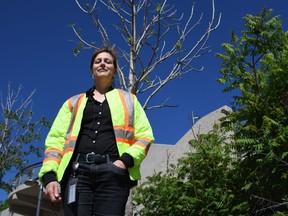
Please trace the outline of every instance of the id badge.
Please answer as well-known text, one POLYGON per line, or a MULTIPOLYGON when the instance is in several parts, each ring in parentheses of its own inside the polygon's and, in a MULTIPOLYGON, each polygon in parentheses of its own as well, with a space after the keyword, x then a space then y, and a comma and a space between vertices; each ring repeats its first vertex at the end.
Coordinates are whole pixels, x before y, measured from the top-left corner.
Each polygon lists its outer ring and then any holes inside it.
POLYGON ((76 194, 77 180, 79 179, 75 178, 70 178, 72 179, 69 179, 68 189, 68 193, 67 204, 72 204, 72 203, 76 202, 76 194))

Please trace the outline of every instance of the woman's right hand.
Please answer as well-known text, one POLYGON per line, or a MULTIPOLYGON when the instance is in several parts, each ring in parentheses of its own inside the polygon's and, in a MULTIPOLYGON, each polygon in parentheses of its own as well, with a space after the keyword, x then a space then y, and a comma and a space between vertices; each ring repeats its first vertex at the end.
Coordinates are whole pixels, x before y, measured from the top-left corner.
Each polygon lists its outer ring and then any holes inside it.
POLYGON ((60 186, 60 185, 57 181, 53 181, 49 183, 48 183, 45 188, 45 194, 49 196, 51 201, 51 202, 55 203, 56 202, 60 202, 62 198, 61 197, 61 191, 59 190, 60 186))

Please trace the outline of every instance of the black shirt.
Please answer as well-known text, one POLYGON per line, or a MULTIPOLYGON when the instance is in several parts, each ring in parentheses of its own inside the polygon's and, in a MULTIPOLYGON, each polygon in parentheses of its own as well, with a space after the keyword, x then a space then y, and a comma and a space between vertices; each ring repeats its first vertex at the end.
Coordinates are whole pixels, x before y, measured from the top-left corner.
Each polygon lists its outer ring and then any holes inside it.
POLYGON ((102 154, 119 155, 116 143, 112 122, 110 111, 108 104, 106 99, 101 103, 95 100, 91 94, 88 96, 88 100, 84 110, 82 122, 81 132, 79 135, 77 142, 78 147, 77 152, 80 153, 88 153, 93 152, 97 154, 102 154))

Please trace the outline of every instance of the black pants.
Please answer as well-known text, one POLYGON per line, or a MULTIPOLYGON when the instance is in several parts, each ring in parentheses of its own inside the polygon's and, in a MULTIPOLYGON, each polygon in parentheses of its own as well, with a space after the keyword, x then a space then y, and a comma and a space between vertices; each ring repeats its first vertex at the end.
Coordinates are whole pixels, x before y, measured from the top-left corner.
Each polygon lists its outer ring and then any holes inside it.
POLYGON ((67 205, 68 186, 66 186, 64 190, 65 195, 63 198, 64 212, 64 216, 124 216, 126 203, 129 195, 130 187, 130 182, 129 175, 128 171, 120 168, 116 166, 111 163, 105 163, 97 165, 95 164, 88 164, 80 163, 80 165, 77 176, 78 180, 76 190, 76 202, 72 204, 67 205))

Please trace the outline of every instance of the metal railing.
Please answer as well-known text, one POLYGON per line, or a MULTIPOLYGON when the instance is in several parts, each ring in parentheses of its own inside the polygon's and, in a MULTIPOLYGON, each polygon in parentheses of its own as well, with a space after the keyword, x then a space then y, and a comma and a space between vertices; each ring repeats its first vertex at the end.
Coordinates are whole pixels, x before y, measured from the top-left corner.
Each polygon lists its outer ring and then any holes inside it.
POLYGON ((42 162, 37 162, 39 163, 36 163, 26 167, 17 173, 14 179, 13 185, 15 189, 16 188, 20 185, 26 182, 35 182, 38 178, 38 174, 40 169, 42 165, 42 162))

